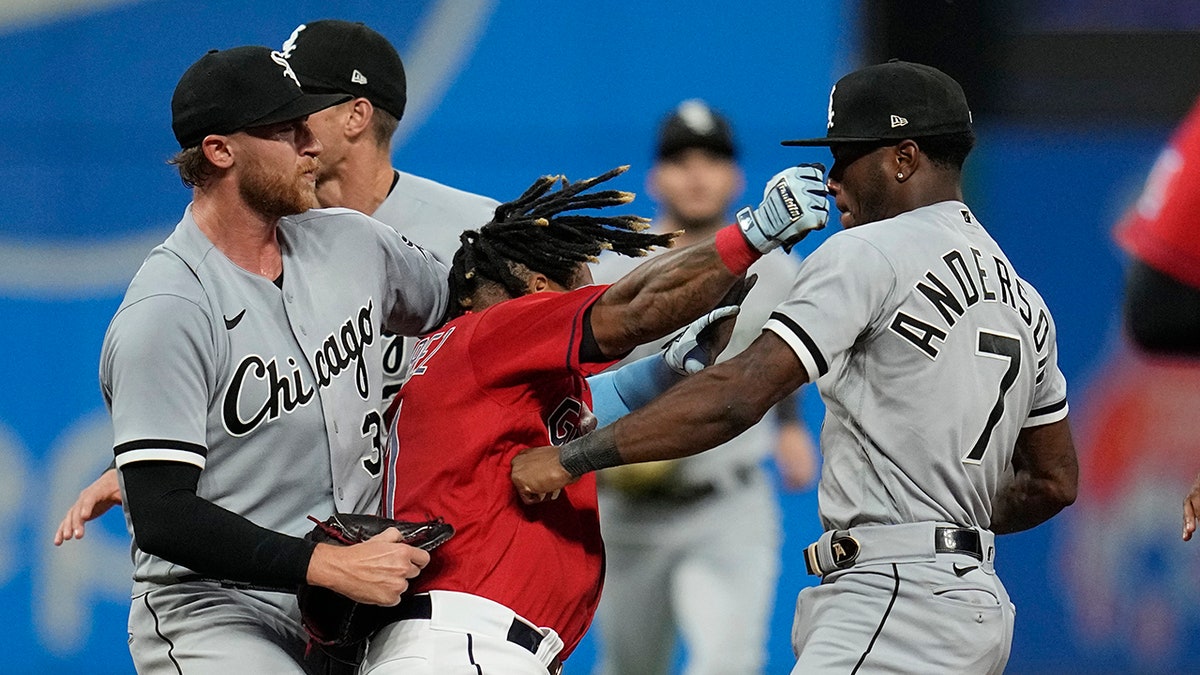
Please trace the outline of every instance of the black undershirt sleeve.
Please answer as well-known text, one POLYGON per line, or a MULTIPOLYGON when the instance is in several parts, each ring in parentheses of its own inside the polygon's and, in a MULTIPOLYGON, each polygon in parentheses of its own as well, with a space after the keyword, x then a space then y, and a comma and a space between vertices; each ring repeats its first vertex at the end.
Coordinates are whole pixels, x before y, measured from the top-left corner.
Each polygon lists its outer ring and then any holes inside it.
POLYGON ((203 576, 272 587, 296 588, 305 580, 308 566, 315 544, 260 527, 241 516, 199 497, 196 492, 201 469, 196 466, 180 462, 144 461, 128 464, 121 469, 124 480, 124 498, 133 523, 136 543, 141 550, 190 569, 203 576))
POLYGON ((1127 273, 1125 287, 1124 315, 1129 334, 1137 345, 1150 352, 1165 354, 1200 356, 1200 290, 1185 284, 1153 268, 1141 261, 1134 258, 1127 273))
POLYGON ((590 305, 585 311, 582 323, 582 334, 580 343, 579 354, 581 363, 596 363, 610 360, 603 355, 595 339, 591 323, 591 314, 592 308, 590 305))
POLYGON ((600 348, 595 338, 591 321, 591 314, 593 305, 589 305, 584 314, 582 324, 582 332, 579 351, 580 363, 601 363, 623 359, 629 355, 633 350, 628 351, 615 357, 606 356, 600 348))

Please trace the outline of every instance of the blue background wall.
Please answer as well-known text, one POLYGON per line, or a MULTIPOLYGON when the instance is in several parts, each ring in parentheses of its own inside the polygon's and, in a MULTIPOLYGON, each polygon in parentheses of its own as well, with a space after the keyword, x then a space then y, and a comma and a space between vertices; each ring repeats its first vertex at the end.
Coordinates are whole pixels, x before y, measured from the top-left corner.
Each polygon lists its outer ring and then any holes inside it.
MULTIPOLYGON (((82 540, 54 549, 53 530, 75 496, 110 460, 111 436, 96 382, 98 348, 108 321, 145 252, 169 233, 190 196, 164 161, 174 152, 168 104, 176 79, 205 49, 251 43, 278 46, 302 21, 333 17, 364 21, 394 40, 410 68, 410 111, 402 123, 396 163, 406 170, 502 199, 518 194, 537 174, 562 172, 575 178, 631 163, 622 187, 640 192, 658 118, 683 98, 703 97, 734 119, 750 185, 744 200, 757 203, 758 185, 788 163, 829 159, 822 149, 783 149, 778 139, 822 134, 829 86, 856 65, 852 4, 833 1, 724 3, 719 0, 661 3, 615 0, 603 3, 479 2, 208 2, 95 0, 72 12, 51 12, 39 0, 14 0, 0 11, 0 347, 7 376, 0 393, 0 621, 16 640, 0 672, 132 673, 124 639, 130 571, 127 539, 119 512, 107 515, 82 540)), ((1056 313, 1063 369, 1073 386, 1073 417, 1086 412, 1081 394, 1115 359, 1121 261, 1108 229, 1135 194, 1169 128, 1024 128, 978 119, 982 144, 969 163, 968 200, 1026 277, 1037 285, 1056 313)), ((1117 570, 1102 589, 1081 585, 1067 561, 1080 552, 1063 543, 1089 537, 1103 551, 1135 546, 1128 537, 1093 528, 1089 509, 1001 541, 998 566, 1019 609, 1010 672, 1112 672, 1190 669, 1200 650, 1183 636, 1148 655, 1119 630, 1106 634, 1080 629, 1079 608, 1089 592, 1136 593, 1117 570)), ((771 636, 769 673, 786 673, 792 665, 788 637, 794 596, 812 580, 804 575, 800 549, 819 534, 813 492, 784 495, 786 550, 771 636)), ((1146 521, 1168 555, 1167 570, 1187 570, 1195 556, 1177 542, 1179 485, 1167 483, 1170 499, 1146 521)), ((1184 603, 1158 617, 1185 637, 1197 619, 1184 603)), ((590 637, 568 664, 570 673, 588 673, 595 648, 590 637)), ((1186 574, 1165 574, 1160 589, 1195 598, 1186 574)), ((804 415, 816 426, 821 412, 816 395, 807 396, 804 415)), ((1143 548, 1112 558, 1136 561, 1143 548)), ((822 240, 816 235, 802 244, 806 252, 822 240)))

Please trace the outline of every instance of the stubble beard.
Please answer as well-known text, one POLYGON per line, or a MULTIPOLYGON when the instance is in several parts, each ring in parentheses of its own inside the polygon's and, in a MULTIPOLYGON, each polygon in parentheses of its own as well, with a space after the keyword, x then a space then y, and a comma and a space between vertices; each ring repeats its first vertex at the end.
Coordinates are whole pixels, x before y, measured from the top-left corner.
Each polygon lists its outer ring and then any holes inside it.
POLYGON ((854 226, 863 225, 886 219, 889 215, 889 209, 886 185, 886 179, 882 170, 877 167, 872 167, 869 174, 861 181, 861 186, 856 195, 857 207, 854 211, 854 226))
POLYGON ((315 158, 297 167, 290 173, 270 168, 256 158, 248 164, 241 176, 238 187, 240 196, 252 208, 270 220, 276 220, 285 216, 294 215, 319 206, 314 186, 305 175, 317 163, 315 158))

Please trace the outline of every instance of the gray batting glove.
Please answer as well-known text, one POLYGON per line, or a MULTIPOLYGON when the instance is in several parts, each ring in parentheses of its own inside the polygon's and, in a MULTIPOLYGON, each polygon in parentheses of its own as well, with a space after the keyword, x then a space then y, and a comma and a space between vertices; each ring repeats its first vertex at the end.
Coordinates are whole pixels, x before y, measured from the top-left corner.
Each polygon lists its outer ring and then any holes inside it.
POLYGON ((711 324, 720 319, 737 315, 740 310, 740 305, 717 307, 692 323, 664 347, 663 357, 667 365, 678 374, 687 375, 699 372, 712 363, 716 355, 711 353, 711 346, 702 334, 711 324))
POLYGON ((767 184, 761 204, 755 209, 744 207, 736 215, 739 227, 749 243, 763 254, 782 246, 787 252, 810 231, 822 229, 827 222, 829 213, 824 175, 825 167, 818 162, 789 168, 775 175, 767 184))

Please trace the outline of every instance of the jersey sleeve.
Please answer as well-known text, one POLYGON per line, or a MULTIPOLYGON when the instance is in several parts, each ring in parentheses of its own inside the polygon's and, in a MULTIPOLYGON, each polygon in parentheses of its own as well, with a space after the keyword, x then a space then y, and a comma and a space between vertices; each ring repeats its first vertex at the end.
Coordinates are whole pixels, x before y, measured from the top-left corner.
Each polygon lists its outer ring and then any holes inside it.
POLYGON ((772 312, 763 329, 777 335, 796 353, 812 382, 829 371, 832 360, 851 347, 860 336, 874 329, 882 314, 885 301, 895 287, 896 272, 886 257, 872 244, 845 231, 829 238, 805 259, 788 298, 772 312))
POLYGON ((398 335, 414 336, 431 331, 443 322, 449 302, 448 269, 432 254, 379 221, 373 221, 377 227, 387 260, 388 286, 391 301, 385 309, 385 327, 398 335))
POLYGON ((1039 426, 1059 421, 1067 417, 1069 411, 1067 399, 1067 382, 1057 363, 1058 355, 1056 337, 1056 327, 1050 318, 1046 355, 1037 357, 1033 404, 1022 428, 1039 426))
POLYGON ((111 323, 101 352, 101 382, 114 424, 114 449, 116 466, 120 468, 132 462, 152 460, 182 462, 204 468, 206 459, 206 427, 215 376, 212 365, 216 360, 211 324, 206 314, 192 301, 175 295, 158 295, 145 298, 121 309, 111 323))
POLYGON ((524 382, 543 374, 569 372, 585 376, 599 373, 617 360, 584 363, 580 361, 580 347, 587 310, 609 286, 590 286, 565 293, 549 292, 536 293, 497 304, 485 310, 472 337, 470 351, 473 364, 483 380, 503 385, 524 382))

